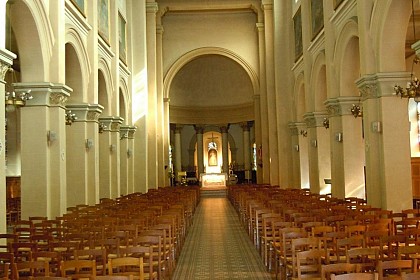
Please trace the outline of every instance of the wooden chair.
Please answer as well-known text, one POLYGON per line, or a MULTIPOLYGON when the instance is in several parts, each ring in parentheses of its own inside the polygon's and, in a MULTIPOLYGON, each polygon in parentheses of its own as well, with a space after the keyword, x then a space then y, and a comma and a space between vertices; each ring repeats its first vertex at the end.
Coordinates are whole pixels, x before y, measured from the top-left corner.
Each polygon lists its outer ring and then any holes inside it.
POLYGON ((61 276, 64 277, 69 277, 72 279, 88 278, 92 280, 96 279, 96 262, 93 260, 68 260, 66 261, 62 261, 60 266, 61 270, 61 276))
POLYGON ((132 280, 134 279, 133 275, 125 276, 109 275, 99 275, 101 276, 96 276, 96 280, 132 280))
POLYGON ((74 252, 74 256, 75 260, 95 260, 96 264, 96 274, 99 275, 106 275, 107 255, 106 250, 104 249, 81 249, 79 250, 75 250, 74 252))
POLYGON ((296 254, 297 272, 297 279, 308 278, 314 278, 318 279, 321 278, 322 263, 322 259, 325 258, 325 251, 320 249, 314 249, 306 251, 299 252, 296 254))
POLYGON ((321 268, 321 279, 324 280, 329 279, 331 278, 331 274, 335 274, 340 273, 340 274, 347 273, 352 273, 359 272, 360 268, 358 264, 342 263, 335 263, 333 264, 323 264, 321 268))
POLYGON ((61 255, 59 252, 43 251, 38 251, 34 252, 31 252, 30 256, 30 260, 33 261, 46 261, 49 263, 50 275, 57 275, 57 277, 60 273, 61 255))
POLYGON ((420 279, 420 272, 414 272, 412 273, 406 273, 402 275, 402 280, 416 280, 420 279))
POLYGON ((133 246, 121 249, 121 255, 122 257, 126 257, 143 258, 143 267, 144 275, 145 279, 154 279, 158 277, 158 273, 154 270, 153 259, 151 256, 153 255, 153 247, 151 246, 144 246, 136 245, 138 246, 133 246))
POLYGON ((297 256, 298 252, 306 251, 310 250, 321 249, 320 245, 320 239, 316 237, 305 237, 301 238, 296 238, 292 240, 291 241, 291 257, 292 255, 291 262, 286 262, 286 268, 287 272, 289 272, 292 277, 296 277, 297 273, 297 256))
MULTIPOLYGON (((143 233, 142 233, 135 239, 134 243, 136 247, 137 245, 144 246, 150 246, 153 248, 153 252, 151 256, 153 260, 153 263, 155 267, 156 268, 152 269, 158 273, 158 278, 160 279, 164 279, 165 271, 167 269, 166 258, 163 252, 164 249, 162 244, 162 240, 160 235, 142 235, 143 233)), ((145 231, 147 232, 143 232, 146 233, 149 231, 145 231)))
POLYGON ((348 250, 346 256, 347 254, 347 262, 350 263, 355 263, 359 265, 361 273, 362 272, 373 272, 377 266, 379 259, 379 249, 377 248, 354 248, 348 250))
POLYGON ((114 258, 109 260, 108 265, 108 272, 110 276, 131 276, 136 279, 145 280, 143 261, 143 257, 138 258, 132 257, 120 257, 118 258, 114 258))
POLYGON ((49 267, 49 263, 46 261, 23 261, 25 262, 20 262, 14 263, 15 279, 29 279, 30 277, 41 276, 48 277, 50 272, 49 267))
POLYGON ((408 273, 417 272, 417 260, 415 259, 413 260, 399 260, 383 261, 379 261, 377 267, 377 271, 379 276, 379 280, 396 279, 402 279, 401 276, 404 273, 408 273))
POLYGON ((376 273, 351 273, 347 274, 337 275, 332 274, 331 276, 331 280, 378 280, 378 274, 376 273))
POLYGON ((10 264, 8 263, 0 263, 0 280, 9 280, 10 271, 9 266, 10 268, 10 264))
POLYGON ((9 233, 3 233, 5 234, 0 234, 0 250, 3 251, 11 252, 12 250, 11 245, 12 243, 16 243, 18 241, 18 237, 17 234, 9 233))

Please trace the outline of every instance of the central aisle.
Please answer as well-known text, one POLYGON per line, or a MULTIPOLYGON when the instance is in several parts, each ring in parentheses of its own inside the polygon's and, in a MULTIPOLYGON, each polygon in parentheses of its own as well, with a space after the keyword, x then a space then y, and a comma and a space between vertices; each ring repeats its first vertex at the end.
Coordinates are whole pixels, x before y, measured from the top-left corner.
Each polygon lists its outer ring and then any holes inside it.
POLYGON ((227 198, 218 198, 214 197, 202 198, 200 203, 195 212, 193 224, 190 229, 174 272, 172 279, 176 280, 191 279, 197 280, 212 279, 271 279, 270 274, 266 270, 262 261, 256 249, 250 240, 247 234, 241 225, 238 217, 234 209, 227 198))

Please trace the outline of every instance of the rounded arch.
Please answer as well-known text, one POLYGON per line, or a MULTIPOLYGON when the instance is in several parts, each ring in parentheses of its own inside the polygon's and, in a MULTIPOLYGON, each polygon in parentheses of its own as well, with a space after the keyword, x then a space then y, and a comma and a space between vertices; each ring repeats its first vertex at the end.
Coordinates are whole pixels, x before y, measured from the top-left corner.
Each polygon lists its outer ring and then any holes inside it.
POLYGON ((300 73, 297 77, 296 79, 294 91, 294 103, 295 117, 295 121, 303 121, 303 116, 306 112, 306 104, 305 91, 304 74, 300 73))
POLYGON ((406 71, 405 58, 405 45, 407 30, 411 13, 411 1, 387 0, 385 1, 376 2, 372 14, 372 19, 370 27, 370 33, 375 35, 373 42, 374 46, 372 47, 374 50, 378 50, 377 59, 376 72, 406 71))
POLYGON ((12 50, 19 54, 18 59, 20 66, 22 82, 34 82, 49 81, 48 67, 52 53, 52 48, 54 41, 53 32, 42 1, 25 1, 14 1, 13 4, 8 3, 10 6, 10 16, 11 24, 17 43, 17 50, 12 50))
POLYGON ((181 68, 189 62, 196 58, 200 56, 212 54, 225 56, 233 60, 243 67, 250 79, 253 87, 254 95, 259 95, 259 83, 257 75, 250 65, 242 58, 235 53, 229 50, 223 48, 213 47, 202 47, 204 48, 199 48, 186 53, 182 56, 170 67, 165 76, 164 81, 164 88, 163 86, 164 94, 164 98, 169 98, 169 93, 172 81, 181 68))
POLYGON ((112 113, 112 108, 109 107, 112 103, 112 93, 113 85, 111 77, 111 72, 108 65, 105 60, 101 58, 98 63, 98 100, 99 104, 103 106, 104 108, 102 114, 102 115, 106 116, 110 116, 112 113))
MULTIPOLYGON (((342 83, 343 77, 341 76, 346 74, 353 75, 350 72, 349 66, 355 63, 360 64, 360 60, 355 61, 354 57, 349 60, 346 54, 351 49, 357 48, 357 57, 359 57, 358 53, 359 45, 353 45, 355 38, 358 42, 358 25, 356 21, 352 18, 345 23, 343 27, 339 32, 336 42, 337 42, 334 52, 333 64, 335 67, 335 75, 332 75, 334 80, 334 84, 338 87, 330 93, 331 97, 337 97, 341 95, 342 83), (347 66, 346 63, 351 63, 347 66), (350 44, 352 46, 349 48, 350 44)), ((357 71, 357 75, 360 71, 360 67, 358 66, 357 71)), ((358 77, 352 80, 353 86, 355 81, 358 77)), ((351 67, 353 68, 357 66, 351 67)), ((348 78, 345 79, 348 80, 348 78)))
POLYGON ((326 61, 325 54, 322 50, 316 57, 312 67, 311 76, 310 86, 312 95, 310 98, 313 102, 310 103, 313 104, 313 108, 307 108, 310 110, 317 111, 317 112, 325 110, 324 102, 327 98, 327 92, 326 69, 326 61))
MULTIPOLYGON (((89 77, 89 73, 91 73, 91 69, 90 65, 89 58, 87 51, 80 36, 76 30, 72 28, 68 28, 66 31, 66 51, 69 44, 73 49, 79 65, 80 74, 78 78, 78 81, 81 85, 82 92, 79 92, 80 96, 77 101, 87 101, 87 86, 89 77)), ((67 66, 67 52, 66 54, 66 68, 67 66)), ((66 78, 66 85, 67 83, 67 75, 66 78)), ((67 68, 66 70, 66 76, 67 74, 67 68)))
POLYGON ((82 74, 80 62, 77 57, 76 51, 71 44, 65 44, 65 84, 71 88, 72 88, 72 92, 67 102, 69 104, 75 103, 79 103, 83 102, 84 98, 84 79, 82 74))

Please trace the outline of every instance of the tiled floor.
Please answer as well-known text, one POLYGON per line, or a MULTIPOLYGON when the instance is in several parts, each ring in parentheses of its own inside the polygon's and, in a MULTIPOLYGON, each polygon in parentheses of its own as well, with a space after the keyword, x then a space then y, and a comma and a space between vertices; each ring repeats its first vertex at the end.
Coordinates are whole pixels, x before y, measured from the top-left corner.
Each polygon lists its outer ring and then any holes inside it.
POLYGON ((174 272, 172 280, 191 279, 197 280, 212 279, 271 279, 270 273, 267 272, 256 250, 242 226, 234 209, 227 198, 209 197, 202 197, 200 204, 195 212, 193 225, 190 229, 174 272))

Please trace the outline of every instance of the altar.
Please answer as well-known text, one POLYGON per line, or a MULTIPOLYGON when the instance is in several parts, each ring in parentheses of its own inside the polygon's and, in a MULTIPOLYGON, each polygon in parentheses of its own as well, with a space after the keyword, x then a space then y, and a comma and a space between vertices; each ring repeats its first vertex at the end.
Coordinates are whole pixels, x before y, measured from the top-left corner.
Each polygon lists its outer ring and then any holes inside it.
POLYGON ((226 173, 201 173, 200 176, 201 187, 225 187, 228 178, 226 173))

